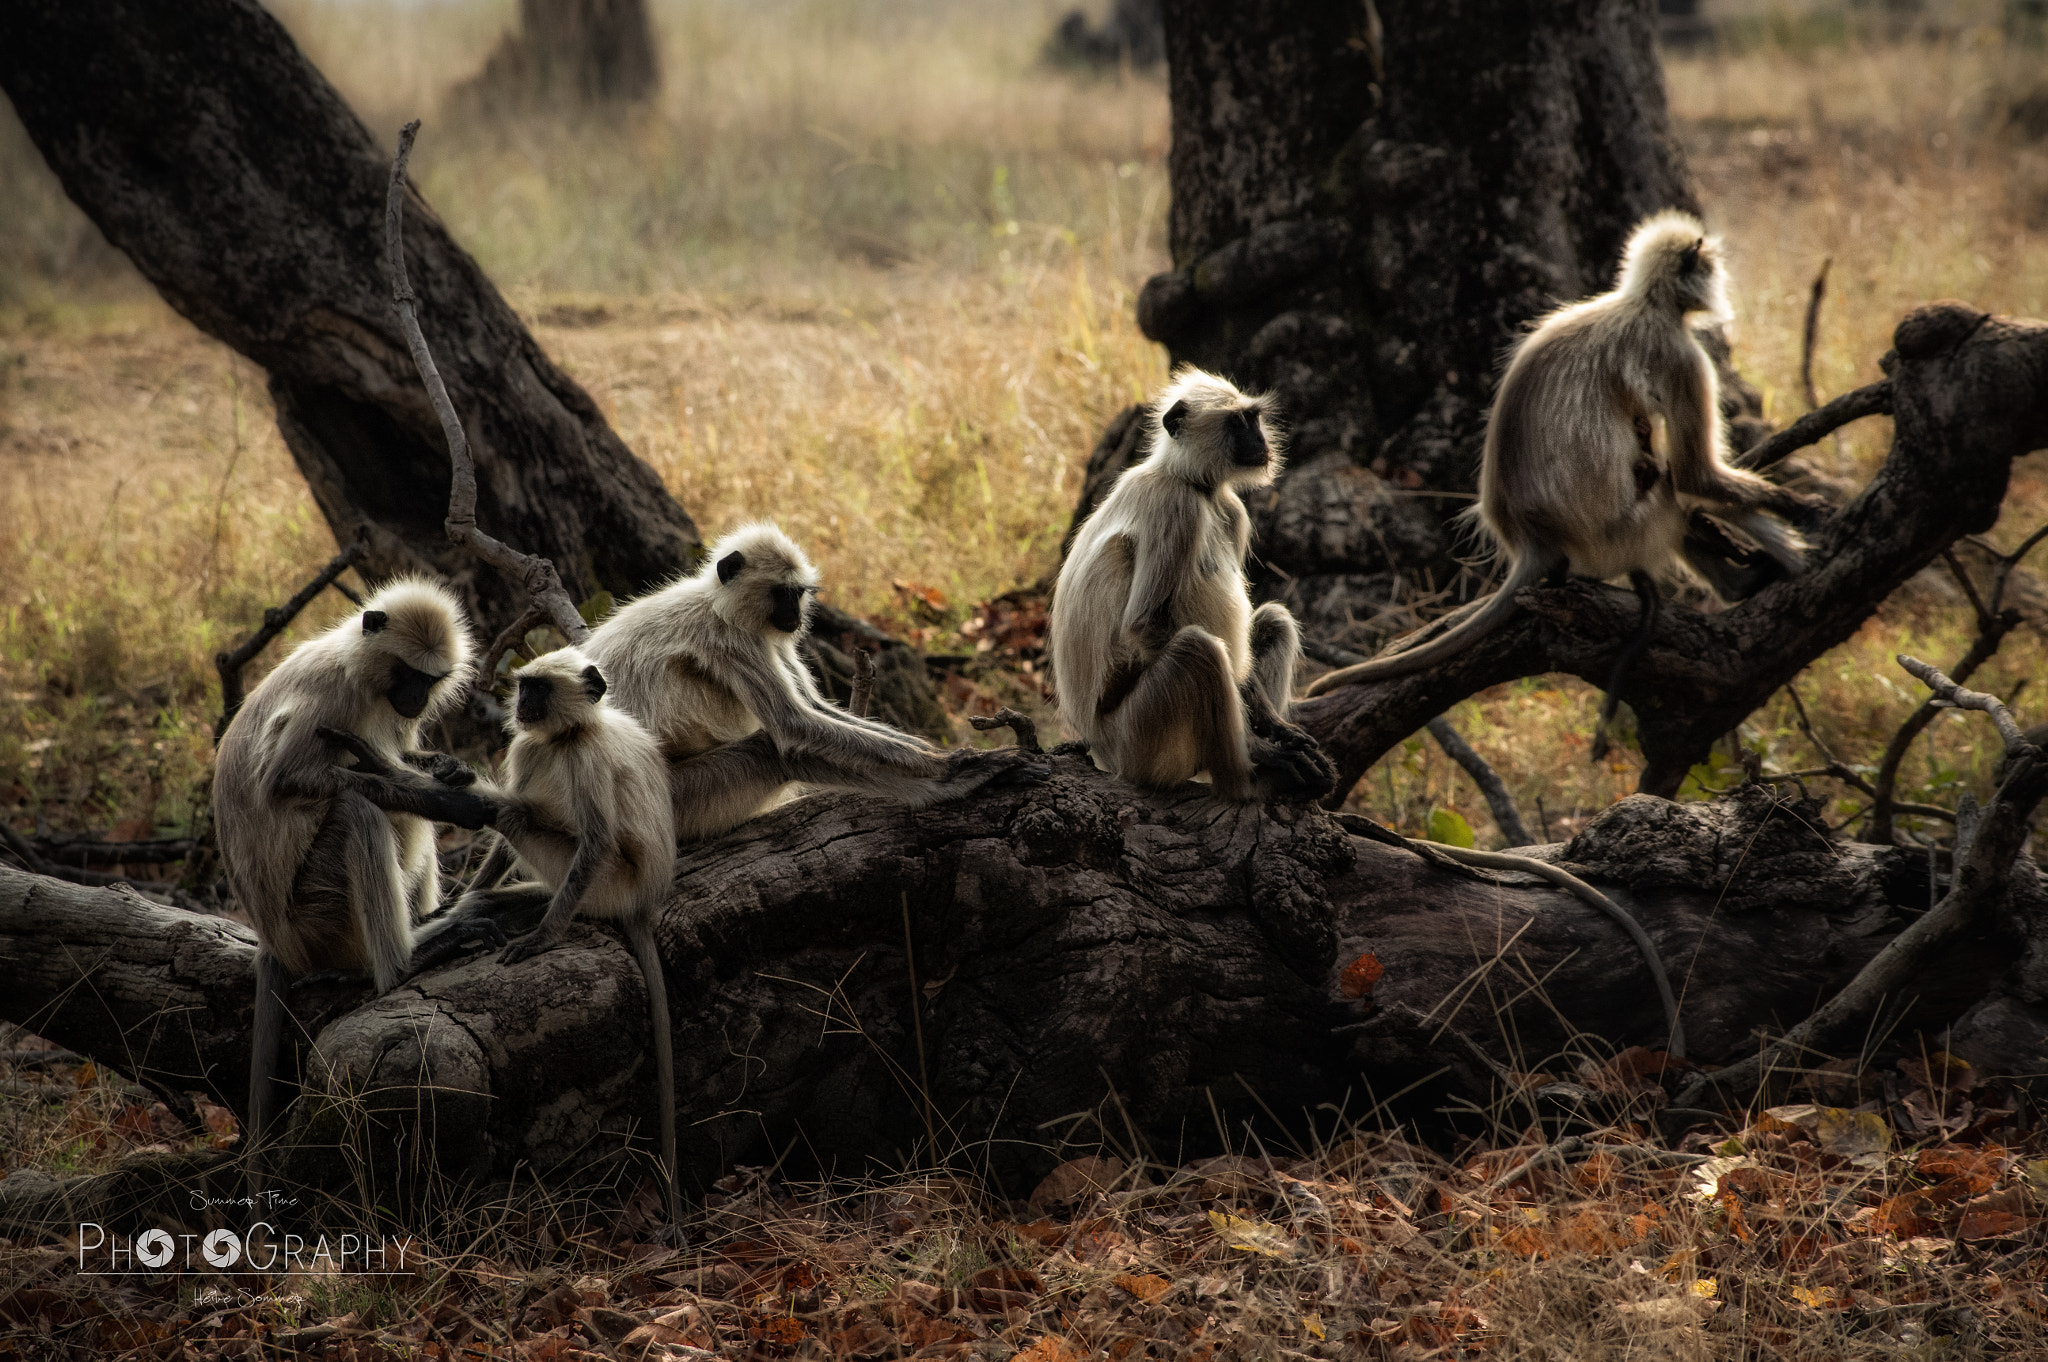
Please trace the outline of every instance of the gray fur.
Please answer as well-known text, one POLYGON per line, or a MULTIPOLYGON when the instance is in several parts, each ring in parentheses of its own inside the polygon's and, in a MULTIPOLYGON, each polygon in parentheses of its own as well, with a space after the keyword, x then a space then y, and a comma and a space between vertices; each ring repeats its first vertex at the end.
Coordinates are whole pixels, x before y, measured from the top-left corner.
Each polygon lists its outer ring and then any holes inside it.
POLYGON ((669 764, 671 803, 678 837, 687 844, 714 838, 771 807, 798 784, 863 791, 919 807, 963 796, 1015 766, 1015 755, 964 750, 950 753, 877 721, 851 715, 824 699, 798 652, 809 625, 817 573, 798 546, 769 523, 744 525, 715 544, 698 572, 618 609, 582 645, 610 682, 612 701, 652 730, 669 764), (804 591, 801 620, 793 632, 771 624, 777 587, 804 591), (737 552, 745 564, 726 582, 718 571, 737 552))
POLYGON ((1491 632, 1515 612, 1514 595, 1560 566, 1603 581, 1642 570, 1658 578, 1696 580, 1680 554, 1689 513, 1698 510, 1727 521, 1794 572, 1802 567, 1804 546, 1796 532, 1766 512, 1793 514, 1805 507, 1798 495, 1728 464, 1714 365, 1687 325, 1692 314, 1727 320, 1726 278, 1717 242, 1689 215, 1668 211, 1647 219, 1632 233, 1616 290, 1552 312, 1517 346, 1496 394, 1486 436, 1477 507, 1470 514, 1509 560, 1507 580, 1485 606, 1434 639, 1323 675, 1307 689, 1311 697, 1343 685, 1399 676, 1435 665, 1491 632))
POLYGON ((1151 450, 1145 460, 1124 472, 1081 528, 1054 587, 1048 641, 1060 713, 1103 768, 1142 786, 1165 787, 1206 773, 1219 796, 1233 799, 1326 793, 1333 778, 1309 737, 1288 722, 1300 632, 1284 607, 1271 602, 1254 612, 1243 568, 1251 528, 1237 488, 1270 484, 1280 461, 1264 398, 1249 397, 1221 378, 1188 367, 1153 402, 1151 450), (1265 456, 1247 463, 1243 450, 1254 430, 1265 456))

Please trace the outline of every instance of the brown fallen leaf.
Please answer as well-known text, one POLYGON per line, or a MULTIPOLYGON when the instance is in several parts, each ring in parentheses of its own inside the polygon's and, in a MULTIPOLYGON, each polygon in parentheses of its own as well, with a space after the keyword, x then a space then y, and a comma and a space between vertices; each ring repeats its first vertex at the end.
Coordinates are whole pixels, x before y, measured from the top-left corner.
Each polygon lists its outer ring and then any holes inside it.
POLYGON ((1173 1285, 1169 1279, 1155 1274, 1135 1275, 1121 1274, 1113 1278, 1113 1284, 1128 1294, 1143 1302, 1150 1303, 1167 1293, 1173 1285))
POLYGON ((1368 952, 1358 956, 1345 967, 1340 978, 1340 988, 1344 997, 1357 998, 1369 996, 1377 982, 1383 977, 1384 967, 1373 953, 1368 952))

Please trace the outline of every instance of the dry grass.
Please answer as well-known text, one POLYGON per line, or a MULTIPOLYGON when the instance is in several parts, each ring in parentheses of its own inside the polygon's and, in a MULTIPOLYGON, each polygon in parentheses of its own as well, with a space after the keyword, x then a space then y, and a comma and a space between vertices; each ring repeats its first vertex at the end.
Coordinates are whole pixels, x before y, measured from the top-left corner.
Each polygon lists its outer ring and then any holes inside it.
MULTIPOLYGON (((1164 361, 1131 322, 1134 289, 1162 262, 1166 104, 1158 82, 1049 73, 1031 61, 1051 7, 994 11, 937 2, 877 11, 831 0, 760 7, 682 0, 656 9, 669 81, 658 111, 580 126, 537 117, 481 127, 438 115, 447 89, 482 62, 511 5, 285 4, 280 10, 312 56, 382 135, 415 111, 431 118, 416 168, 428 195, 635 448, 709 531, 767 511, 811 546, 839 600, 949 650, 974 604, 1048 572, 1088 447, 1108 415, 1161 380, 1164 361)), ((0 144, 0 518, 25 532, 0 538, 0 802, 68 827, 185 823, 206 759, 212 654, 326 557, 330 543, 275 434, 257 372, 174 319, 89 231, 11 124, 0 144)), ((1824 397, 1870 379, 1899 314, 1948 294, 2018 315, 2048 313, 2048 156, 2004 127, 2036 55, 1967 28, 1943 43, 1857 44, 1811 26, 1786 28, 1736 53, 1671 58, 1670 93, 1712 216, 1733 246, 1742 316, 1737 354, 1779 420, 1799 412, 1798 337, 1809 281, 1824 256, 1833 260, 1815 375, 1824 397)), ((1534 822, 1560 836, 1634 786, 1635 762, 1584 760, 1592 698, 1577 681, 1527 680, 1459 706, 1452 717, 1506 775, 1534 822)), ((1813 668, 1806 693, 1824 738, 1850 759, 1871 759, 1915 699, 1888 660, 1904 644, 1944 662, 1963 646, 1952 596, 1921 592, 1813 668)), ((1461 772, 1418 737, 1360 786, 1360 805, 1413 831, 1442 807, 1487 830, 1484 809, 1461 772)), ((1989 769, 1968 728, 1938 723, 1909 767, 1908 798, 1945 800, 1989 769)), ((1779 769, 1813 764, 1781 700, 1744 726, 1743 739, 1779 769)), ((1883 422, 1868 422, 1814 458, 1852 480, 1882 457, 1883 422)), ((2017 470, 2002 543, 2048 514, 2048 489, 2032 465, 2017 470)), ((2026 634, 1982 678, 2006 691, 2048 660, 2026 634)))

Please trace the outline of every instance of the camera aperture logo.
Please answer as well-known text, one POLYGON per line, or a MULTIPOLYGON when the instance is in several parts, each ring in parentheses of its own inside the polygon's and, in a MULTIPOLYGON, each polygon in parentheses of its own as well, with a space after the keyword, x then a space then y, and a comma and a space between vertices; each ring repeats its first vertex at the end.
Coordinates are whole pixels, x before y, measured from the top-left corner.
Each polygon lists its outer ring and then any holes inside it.
POLYGON ((310 1238, 259 1220, 242 1232, 220 1227, 204 1234, 152 1228, 125 1239, 93 1221, 78 1224, 78 1268, 82 1275, 123 1275, 141 1273, 168 1275, 199 1275, 211 1272, 292 1272, 376 1276, 412 1275, 405 1261, 414 1239, 370 1233, 315 1234, 310 1238))

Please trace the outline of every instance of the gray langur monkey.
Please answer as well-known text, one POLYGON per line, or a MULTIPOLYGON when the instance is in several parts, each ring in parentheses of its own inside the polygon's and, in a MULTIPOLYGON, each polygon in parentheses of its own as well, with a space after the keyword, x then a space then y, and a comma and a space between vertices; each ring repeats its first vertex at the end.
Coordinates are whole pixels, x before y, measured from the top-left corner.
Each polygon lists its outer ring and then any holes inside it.
POLYGON ((1501 588, 1455 626, 1426 640, 1323 675, 1307 688, 1311 697, 1345 685, 1400 676, 1437 665, 1496 629, 1514 613, 1517 591, 1569 571, 1601 580, 1628 574, 1643 606, 1639 627, 1618 658, 1601 724, 1614 713, 1616 689, 1650 634, 1659 608, 1657 577, 1691 578, 1682 554, 1689 512, 1699 511, 1733 525, 1791 573, 1801 570, 1804 546, 1797 532, 1765 512, 1795 517, 1815 510, 1816 502, 1728 464, 1714 364, 1688 326, 1689 316, 1730 319, 1720 243, 1690 214, 1668 210, 1644 220, 1630 236, 1615 289, 1548 314, 1515 348, 1494 399, 1485 439, 1477 507, 1468 512, 1507 556, 1510 570, 1501 588))
POLYGON ((1281 462, 1268 421, 1269 398, 1248 396, 1220 377, 1190 367, 1181 370, 1153 404, 1151 448, 1146 458, 1123 473, 1081 528, 1057 579, 1050 608, 1048 644, 1060 712, 1100 767, 1141 786, 1168 787, 1206 772, 1220 797, 1317 799, 1334 788, 1334 772, 1312 737, 1287 720, 1300 648, 1297 622, 1278 602, 1252 608, 1244 566, 1251 526, 1237 489, 1270 484, 1281 462))
POLYGON ((298 647, 259 683, 221 737, 215 771, 213 814, 229 885, 258 936, 247 1149, 252 1187, 262 1191, 261 1143, 270 1126, 290 980, 317 970, 368 971, 380 995, 474 937, 504 939, 494 924, 446 915, 420 930, 439 903, 438 869, 431 819, 480 829, 494 816, 490 801, 469 787, 475 774, 451 756, 416 751, 420 726, 458 701, 470 679, 472 647, 461 606, 445 588, 405 578, 378 589, 360 612, 298 647), (352 752, 359 767, 340 764, 352 752))
POLYGON ((582 647, 610 683, 613 702, 652 731, 667 761, 676 835, 687 844, 714 838, 770 807, 792 783, 853 790, 890 797, 917 808, 964 796, 992 781, 1042 778, 1047 768, 1016 749, 943 751, 920 738, 829 704, 798 653, 809 626, 818 574, 799 547, 773 525, 764 522, 742 526, 717 542, 699 571, 619 608, 590 633, 582 647))
MULTIPOLYGON (((499 959, 508 966, 558 945, 579 913, 617 923, 636 957, 648 996, 660 1101, 660 1149, 672 1226, 680 1224, 680 1195, 677 1183, 674 1062, 666 982, 653 931, 657 914, 673 882, 676 847, 666 764, 656 739, 638 721, 606 700, 607 680, 586 655, 572 646, 539 657, 517 672, 504 779, 492 792, 501 801, 495 826, 525 867, 552 892, 547 912, 537 928, 513 941, 499 959)), ((460 908, 468 912, 482 896, 471 895, 460 908)))

